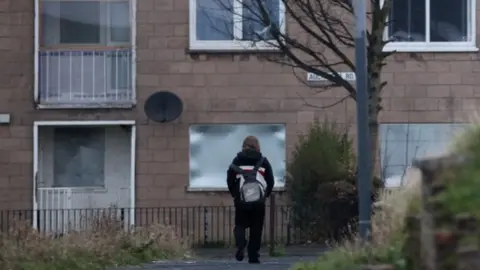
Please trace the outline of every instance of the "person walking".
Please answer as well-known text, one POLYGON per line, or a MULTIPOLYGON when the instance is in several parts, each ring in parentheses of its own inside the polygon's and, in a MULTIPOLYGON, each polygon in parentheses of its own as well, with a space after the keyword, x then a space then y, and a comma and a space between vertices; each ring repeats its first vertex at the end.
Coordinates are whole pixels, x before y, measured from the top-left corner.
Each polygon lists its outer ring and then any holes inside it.
POLYGON ((262 155, 260 148, 259 140, 254 136, 249 136, 244 139, 242 149, 233 160, 227 171, 227 183, 229 191, 234 200, 235 212, 235 224, 234 233, 237 250, 235 256, 238 261, 244 260, 244 250, 247 245, 249 263, 260 263, 259 256, 263 228, 265 217, 266 200, 270 195, 274 186, 274 180, 272 168, 267 158, 262 155), (249 240, 246 239, 246 229, 249 228, 249 240))

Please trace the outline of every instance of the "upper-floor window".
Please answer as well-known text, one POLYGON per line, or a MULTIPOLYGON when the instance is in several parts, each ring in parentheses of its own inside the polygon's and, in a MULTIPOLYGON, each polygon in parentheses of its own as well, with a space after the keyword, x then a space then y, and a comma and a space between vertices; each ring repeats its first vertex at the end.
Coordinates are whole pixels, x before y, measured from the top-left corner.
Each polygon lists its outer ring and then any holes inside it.
POLYGON ((39 14, 37 24, 39 34, 37 38, 38 50, 38 66, 36 99, 39 105, 49 107, 55 106, 66 107, 119 107, 132 106, 134 99, 134 66, 132 46, 134 41, 132 29, 134 25, 134 15, 132 11, 132 0, 37 0, 39 4, 37 12, 39 14))
POLYGON ((190 49, 195 50, 219 50, 232 51, 255 49, 272 49, 273 40, 270 30, 273 24, 278 27, 283 31, 285 29, 283 0, 265 0, 263 8, 257 6, 260 1, 252 0, 190 0, 190 49), (260 14, 261 9, 267 11, 268 15, 268 19, 260 14))
POLYGON ((131 35, 129 14, 129 1, 71 1, 67 0, 59 1, 55 1, 43 0, 42 11, 41 43, 42 47, 47 47, 59 45, 75 46, 76 45, 83 47, 86 45, 130 45, 131 35))
POLYGON ((388 20, 389 21, 386 33, 386 37, 393 41, 384 48, 387 50, 393 50, 410 52, 433 51, 437 52, 460 51, 476 51, 475 36, 476 13, 475 0, 392 0, 392 8, 388 20))

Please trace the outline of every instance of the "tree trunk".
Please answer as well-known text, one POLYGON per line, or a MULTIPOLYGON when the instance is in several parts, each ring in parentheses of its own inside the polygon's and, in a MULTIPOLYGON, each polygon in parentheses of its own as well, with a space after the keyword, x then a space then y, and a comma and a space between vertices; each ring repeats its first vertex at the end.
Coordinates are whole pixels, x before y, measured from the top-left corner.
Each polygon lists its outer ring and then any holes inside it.
POLYGON ((369 125, 370 139, 371 155, 372 177, 381 177, 381 172, 379 144, 379 125, 378 120, 380 111, 382 110, 381 101, 381 96, 382 84, 380 78, 380 72, 372 72, 372 76, 370 80, 369 95, 369 125))
POLYGON ((381 162, 380 157, 379 136, 380 136, 379 132, 378 113, 375 113, 375 114, 371 116, 369 125, 370 133, 370 141, 372 164, 371 162, 372 170, 372 176, 380 178, 381 176, 381 162))

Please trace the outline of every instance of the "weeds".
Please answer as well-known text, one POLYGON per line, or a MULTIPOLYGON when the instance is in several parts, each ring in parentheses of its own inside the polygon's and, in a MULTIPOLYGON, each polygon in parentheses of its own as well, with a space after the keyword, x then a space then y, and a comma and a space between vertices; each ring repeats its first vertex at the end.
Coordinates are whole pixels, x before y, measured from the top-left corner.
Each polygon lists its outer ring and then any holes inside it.
POLYGON ((286 249, 285 245, 275 244, 273 251, 273 253, 269 255, 271 256, 274 257, 282 257, 286 255, 286 249))
POLYGON ((0 269, 5 270, 60 270, 67 269, 71 270, 104 269, 110 266, 134 265, 159 259, 180 258, 187 254, 186 243, 177 237, 174 228, 158 224, 129 231, 124 229, 121 222, 108 216, 103 216, 92 220, 89 230, 80 232, 72 232, 59 236, 42 234, 33 229, 29 224, 17 222, 8 232, 0 234, 0 269))

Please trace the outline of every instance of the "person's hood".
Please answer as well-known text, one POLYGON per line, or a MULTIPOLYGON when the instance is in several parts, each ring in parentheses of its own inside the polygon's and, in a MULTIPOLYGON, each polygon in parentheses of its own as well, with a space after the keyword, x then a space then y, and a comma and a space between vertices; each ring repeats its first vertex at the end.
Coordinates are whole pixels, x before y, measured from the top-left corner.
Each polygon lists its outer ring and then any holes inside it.
POLYGON ((237 154, 237 158, 241 160, 255 160, 255 161, 259 160, 262 156, 263 155, 259 152, 253 149, 246 149, 248 150, 244 150, 238 153, 237 154))

